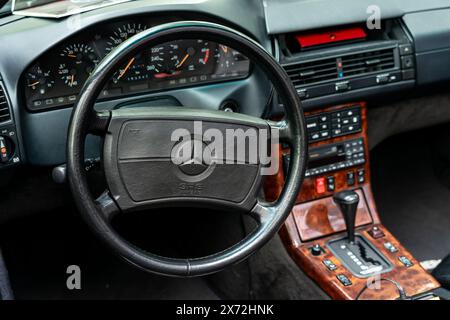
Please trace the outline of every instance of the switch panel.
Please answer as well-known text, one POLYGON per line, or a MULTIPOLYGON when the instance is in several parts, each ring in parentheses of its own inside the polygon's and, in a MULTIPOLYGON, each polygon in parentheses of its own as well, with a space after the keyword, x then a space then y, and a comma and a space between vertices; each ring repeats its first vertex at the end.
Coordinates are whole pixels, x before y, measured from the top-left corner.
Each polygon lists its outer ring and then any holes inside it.
POLYGON ((316 115, 307 116, 306 119, 309 141, 311 143, 349 134, 360 132, 362 127, 361 110, 361 106, 356 105, 342 110, 327 112, 316 115))
POLYGON ((14 165, 19 164, 21 161, 17 146, 17 137, 15 129, 13 125, 10 125, 5 127, 0 128, 0 169, 8 167, 14 165))

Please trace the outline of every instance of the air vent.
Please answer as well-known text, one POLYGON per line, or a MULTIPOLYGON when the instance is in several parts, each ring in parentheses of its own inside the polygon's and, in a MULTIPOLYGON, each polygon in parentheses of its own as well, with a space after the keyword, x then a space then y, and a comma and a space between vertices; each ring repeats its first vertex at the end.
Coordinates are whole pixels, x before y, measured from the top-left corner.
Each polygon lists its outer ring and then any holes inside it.
POLYGON ((351 55, 342 57, 342 68, 344 77, 347 77, 366 73, 383 71, 391 69, 395 67, 395 62, 394 53, 392 49, 388 49, 384 50, 374 51, 351 55))
POLYGON ((384 49, 342 56, 338 57, 294 64, 283 66, 296 88, 329 81, 338 81, 351 76, 360 76, 367 73, 379 72, 395 68, 395 62, 394 49, 384 49))
POLYGON ((11 120, 11 116, 8 101, 5 92, 2 85, 0 83, 0 123, 6 122, 10 120, 11 120))
POLYGON ((285 69, 292 81, 295 87, 323 81, 332 80, 337 78, 337 72, 336 57, 331 59, 321 60, 317 61, 298 64, 295 65, 285 66, 285 69))

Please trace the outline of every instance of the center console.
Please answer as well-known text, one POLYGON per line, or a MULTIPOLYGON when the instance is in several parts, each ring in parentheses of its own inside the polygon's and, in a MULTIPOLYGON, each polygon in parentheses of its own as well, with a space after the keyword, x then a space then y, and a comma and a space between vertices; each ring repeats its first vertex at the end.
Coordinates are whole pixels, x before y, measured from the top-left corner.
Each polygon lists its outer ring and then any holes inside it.
MULTIPOLYGON (((397 299, 401 297, 419 298, 433 295, 429 293, 439 287, 438 283, 382 224, 374 202, 370 181, 370 163, 367 136, 366 105, 362 102, 337 106, 307 113, 306 117, 309 139, 309 161, 303 186, 297 198, 297 202, 280 233, 289 253, 299 267, 307 273, 332 299, 397 299)), ((265 189, 268 200, 273 200, 277 198, 284 182, 283 172, 267 180, 265 189)), ((289 150, 281 148, 283 171, 289 167, 289 150)))

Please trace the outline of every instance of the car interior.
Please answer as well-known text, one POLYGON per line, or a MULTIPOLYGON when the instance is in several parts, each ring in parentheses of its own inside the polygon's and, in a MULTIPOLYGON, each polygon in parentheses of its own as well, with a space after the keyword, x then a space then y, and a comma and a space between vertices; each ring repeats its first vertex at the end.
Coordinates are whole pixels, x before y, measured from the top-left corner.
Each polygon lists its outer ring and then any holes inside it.
MULTIPOLYGON (((144 0, 118 1, 55 18, 28 9, 12 13, 13 1, 0 1, 0 300, 417 300, 450 300, 450 2, 443 0, 144 0), (239 150, 217 144, 219 135, 228 141, 229 132, 252 132, 241 141, 270 149, 271 163, 249 151, 240 157, 239 150), (215 144, 213 161, 204 157, 215 144)), ((45 7, 55 1, 35 0, 45 7)))

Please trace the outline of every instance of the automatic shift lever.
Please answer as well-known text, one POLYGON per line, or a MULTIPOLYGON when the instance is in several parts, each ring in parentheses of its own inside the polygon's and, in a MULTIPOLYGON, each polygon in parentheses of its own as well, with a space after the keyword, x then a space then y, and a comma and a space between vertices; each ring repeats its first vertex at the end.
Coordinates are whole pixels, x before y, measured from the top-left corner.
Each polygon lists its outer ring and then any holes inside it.
POLYGON ((351 190, 346 190, 348 191, 343 191, 335 194, 333 198, 335 203, 339 206, 342 213, 344 217, 347 231, 348 235, 348 241, 353 244, 355 240, 355 225, 357 209, 359 201, 359 197, 357 193, 351 190))

